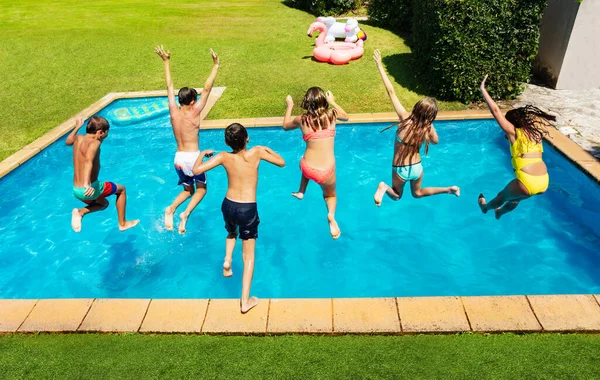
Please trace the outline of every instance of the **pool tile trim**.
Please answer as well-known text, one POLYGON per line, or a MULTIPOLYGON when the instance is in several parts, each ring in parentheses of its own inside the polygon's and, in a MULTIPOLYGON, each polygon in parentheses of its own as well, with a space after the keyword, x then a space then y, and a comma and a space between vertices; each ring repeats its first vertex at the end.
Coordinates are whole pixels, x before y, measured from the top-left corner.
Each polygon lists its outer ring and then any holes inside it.
POLYGON ((190 318, 181 321, 173 320, 168 311, 158 310, 152 317, 147 314, 154 300, 149 299, 54 299, 32 300, 0 300, 2 306, 26 302, 25 310, 20 310, 17 317, 7 311, 11 307, 3 307, 0 311, 0 326, 12 326, 3 330, 0 334, 48 332, 91 332, 184 333, 230 335, 314 334, 321 335, 360 334, 406 335, 415 334, 490 333, 512 332, 527 333, 564 332, 593 333, 600 332, 600 295, 580 294, 575 295, 490 296, 474 297, 428 297, 317 299, 261 299, 259 306, 244 315, 239 312, 239 299, 215 299, 155 300, 154 306, 163 308, 176 304, 197 304, 200 313, 190 325, 190 318), (43 321, 38 314, 33 328, 27 327, 26 321, 31 318, 37 305, 44 305, 45 310, 56 310, 66 303, 77 304, 85 303, 83 313, 79 304, 76 315, 65 315, 63 320, 49 317, 47 330, 43 328, 43 321), (111 315, 106 320, 91 311, 102 305, 102 313, 111 315), (418 318, 421 309, 431 314, 418 318), (160 328, 142 328, 158 323, 160 328), (453 310, 449 313, 442 311, 450 305, 453 310), (132 305, 136 315, 132 323, 132 305), (518 312, 511 313, 516 304, 518 312), (421 308, 406 310, 407 306, 421 308), (499 317, 495 310, 504 315, 499 317), (71 327, 55 328, 67 325, 71 327), (126 312, 126 305, 131 311, 126 312))

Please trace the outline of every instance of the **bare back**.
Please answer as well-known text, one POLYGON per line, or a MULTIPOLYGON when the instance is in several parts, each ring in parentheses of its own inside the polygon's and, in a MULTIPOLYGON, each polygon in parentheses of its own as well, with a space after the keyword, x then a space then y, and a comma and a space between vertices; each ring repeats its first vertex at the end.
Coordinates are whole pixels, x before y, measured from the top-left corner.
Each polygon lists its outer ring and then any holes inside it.
POLYGON ((227 198, 233 201, 243 203, 256 202, 256 193, 258 177, 258 167, 261 160, 260 152, 258 147, 254 147, 248 150, 243 150, 237 153, 224 153, 223 162, 222 164, 226 170, 228 178, 228 189, 226 195, 227 198))
POLYGON ((182 106, 181 108, 171 111, 171 120, 173 131, 177 144, 177 151, 182 152, 195 152, 199 150, 199 139, 200 113, 190 106, 182 106))
MULTIPOLYGON (((325 169, 329 168, 335 164, 334 145, 335 137, 327 137, 329 138, 313 139, 306 141, 306 149, 304 155, 305 162, 312 167, 319 169, 325 169)), ((302 125, 301 129, 303 136, 314 132, 310 127, 302 125)), ((336 125, 335 121, 329 125, 327 129, 335 130, 336 125)))
POLYGON ((97 149, 97 150, 92 162, 92 168, 90 178, 90 184, 97 181, 100 169, 100 149, 98 140, 97 140, 86 135, 78 135, 73 145, 73 156, 74 174, 73 185, 76 187, 84 187, 86 179, 85 176, 85 169, 86 157, 91 149, 97 149))

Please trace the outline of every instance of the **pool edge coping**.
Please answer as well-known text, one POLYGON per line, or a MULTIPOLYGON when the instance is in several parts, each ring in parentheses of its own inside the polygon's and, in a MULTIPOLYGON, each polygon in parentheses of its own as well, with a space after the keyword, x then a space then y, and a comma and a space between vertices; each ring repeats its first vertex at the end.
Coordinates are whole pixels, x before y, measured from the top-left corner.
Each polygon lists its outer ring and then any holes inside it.
POLYGON ((345 335, 350 334, 391 335, 479 333, 600 333, 600 295, 588 294, 562 295, 470 296, 358 298, 280 299, 262 299, 258 306, 246 314, 239 313, 239 299, 47 299, 34 300, 1 299, 0 334, 29 333, 166 333, 220 335, 277 335, 290 334, 345 335))

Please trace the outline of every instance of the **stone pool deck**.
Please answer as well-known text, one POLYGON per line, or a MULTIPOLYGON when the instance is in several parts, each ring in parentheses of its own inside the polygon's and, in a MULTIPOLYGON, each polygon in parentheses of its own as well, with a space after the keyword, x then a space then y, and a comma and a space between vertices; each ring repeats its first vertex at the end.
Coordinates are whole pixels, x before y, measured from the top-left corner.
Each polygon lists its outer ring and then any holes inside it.
POLYGON ((239 313, 239 299, 89 299, 0 300, 0 333, 75 332, 108 332, 230 334, 243 335, 302 334, 408 334, 427 333, 442 334, 466 332, 487 333, 512 332, 600 332, 600 295, 536 295, 532 296, 456 297, 368 298, 334 299, 262 299, 259 305, 245 315, 239 313))

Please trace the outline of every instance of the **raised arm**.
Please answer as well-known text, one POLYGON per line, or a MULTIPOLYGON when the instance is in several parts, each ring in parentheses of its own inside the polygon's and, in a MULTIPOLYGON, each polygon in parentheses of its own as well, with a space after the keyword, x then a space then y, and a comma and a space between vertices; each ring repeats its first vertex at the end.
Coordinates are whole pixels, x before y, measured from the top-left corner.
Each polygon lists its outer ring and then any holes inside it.
POLYGON ((515 134, 515 129, 514 125, 507 120, 502 113, 499 107, 492 98, 489 94, 485 88, 485 83, 488 76, 487 73, 480 85, 480 89, 487 105, 490 111, 503 131, 508 134, 513 135, 515 134))
POLYGON ((211 91, 218 72, 218 70, 220 63, 219 57, 217 55, 211 48, 210 50, 213 61, 213 67, 211 72, 204 85, 203 89, 201 93, 200 99, 194 106, 194 111, 199 115, 206 105, 211 91))
POLYGON ((327 91, 326 94, 326 98, 329 104, 333 106, 336 110, 337 114, 336 118, 343 121, 347 121, 349 119, 349 115, 335 102, 335 99, 331 91, 327 91))
POLYGON ((67 138, 65 143, 69 146, 73 145, 76 139, 76 136, 79 130, 83 124, 83 118, 79 117, 78 117, 76 121, 76 123, 75 127, 71 132, 67 138))
POLYGON ((284 167, 285 165, 285 160, 278 154, 269 148, 263 146, 259 146, 258 149, 260 149, 260 158, 270 163, 280 167, 284 167))
POLYGON ((291 96, 287 94, 286 101, 286 112, 284 118, 283 125, 283 129, 287 131, 288 130, 292 130, 298 128, 301 124, 301 117, 299 116, 292 118, 293 100, 291 96))
POLYGON ((177 109, 177 104, 175 99, 174 90, 173 84, 170 71, 170 51, 165 51, 162 45, 155 48, 155 52, 162 60, 164 64, 165 78, 166 80, 167 90, 169 109, 171 111, 177 109))
POLYGON ((399 100, 396 94, 392 84, 389 79, 383 67, 382 62, 380 50, 376 49, 373 56, 387 92, 396 113, 397 113, 400 120, 401 121, 408 117, 410 115, 402 105, 399 100))
POLYGON ((194 175, 198 175, 205 172, 209 171, 217 166, 222 165, 225 152, 220 153, 214 156, 207 162, 202 162, 203 158, 212 156, 214 152, 209 150, 201 152, 194 164, 192 171, 194 175))

